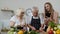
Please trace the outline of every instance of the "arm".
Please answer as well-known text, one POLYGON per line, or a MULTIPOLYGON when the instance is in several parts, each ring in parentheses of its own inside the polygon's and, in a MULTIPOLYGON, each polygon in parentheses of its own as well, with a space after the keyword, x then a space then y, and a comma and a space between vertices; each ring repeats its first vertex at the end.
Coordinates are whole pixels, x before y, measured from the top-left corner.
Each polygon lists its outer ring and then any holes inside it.
POLYGON ((35 27, 34 27, 29 24, 29 26, 28 24, 29 28, 33 29, 31 30, 36 30, 35 27))
POLYGON ((56 23, 58 23, 58 13, 56 12, 54 12, 54 16, 53 16, 55 24, 56 23))
POLYGON ((43 14, 44 20, 44 24, 42 25, 45 25, 47 21, 47 19, 45 17, 45 11, 43 14))
POLYGON ((12 18, 11 16, 10 23, 10 27, 14 27, 15 23, 15 16, 13 16, 12 18))

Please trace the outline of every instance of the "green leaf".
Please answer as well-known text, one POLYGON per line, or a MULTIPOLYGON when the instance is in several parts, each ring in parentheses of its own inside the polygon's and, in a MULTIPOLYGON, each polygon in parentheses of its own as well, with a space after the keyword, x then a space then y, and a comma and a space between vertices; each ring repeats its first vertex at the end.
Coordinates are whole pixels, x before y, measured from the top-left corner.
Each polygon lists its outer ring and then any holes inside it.
POLYGON ((52 21, 50 22, 49 23, 49 27, 50 25, 53 29, 54 28, 56 24, 52 21))

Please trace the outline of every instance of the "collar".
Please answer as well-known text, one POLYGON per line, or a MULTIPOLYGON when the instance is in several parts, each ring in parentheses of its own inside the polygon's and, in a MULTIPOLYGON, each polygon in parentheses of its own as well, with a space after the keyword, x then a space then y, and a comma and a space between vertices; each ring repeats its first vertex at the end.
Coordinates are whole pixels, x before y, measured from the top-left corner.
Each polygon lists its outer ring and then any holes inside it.
POLYGON ((37 17, 35 17, 33 16, 33 19, 39 19, 38 15, 37 17))

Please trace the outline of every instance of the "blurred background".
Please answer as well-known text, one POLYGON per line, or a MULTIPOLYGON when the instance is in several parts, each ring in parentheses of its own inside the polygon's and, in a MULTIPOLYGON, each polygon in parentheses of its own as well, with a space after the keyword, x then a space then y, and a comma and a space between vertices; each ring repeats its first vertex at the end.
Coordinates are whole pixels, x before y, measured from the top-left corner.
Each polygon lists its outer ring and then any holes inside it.
POLYGON ((25 8, 26 9, 34 7, 32 6, 37 6, 39 8, 39 12, 42 13, 43 13, 44 9, 44 3, 46 2, 50 2, 53 6, 53 7, 55 10, 56 11, 59 13, 59 17, 60 15, 60 0, 0 0, 0 30, 4 28, 7 29, 11 28, 9 26, 9 22, 10 18, 14 15, 16 9, 17 10, 19 8, 25 8), (9 10, 6 11, 1 9, 5 9, 4 8, 9 10))

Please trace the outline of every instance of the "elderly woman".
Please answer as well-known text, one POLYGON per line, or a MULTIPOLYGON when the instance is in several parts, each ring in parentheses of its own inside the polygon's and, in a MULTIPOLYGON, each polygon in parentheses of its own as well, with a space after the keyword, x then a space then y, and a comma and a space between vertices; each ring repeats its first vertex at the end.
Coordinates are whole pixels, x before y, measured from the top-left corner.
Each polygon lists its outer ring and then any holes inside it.
POLYGON ((13 16, 10 20, 10 27, 19 27, 19 26, 23 28, 25 24, 24 13, 25 10, 22 8, 21 8, 17 10, 15 16, 13 16))

